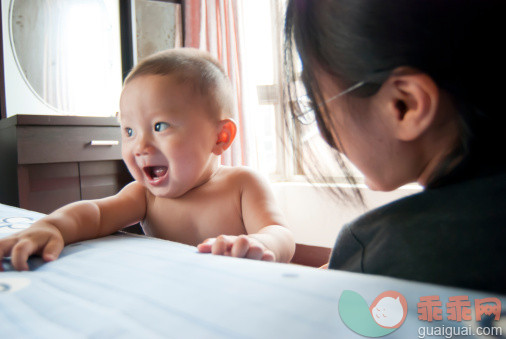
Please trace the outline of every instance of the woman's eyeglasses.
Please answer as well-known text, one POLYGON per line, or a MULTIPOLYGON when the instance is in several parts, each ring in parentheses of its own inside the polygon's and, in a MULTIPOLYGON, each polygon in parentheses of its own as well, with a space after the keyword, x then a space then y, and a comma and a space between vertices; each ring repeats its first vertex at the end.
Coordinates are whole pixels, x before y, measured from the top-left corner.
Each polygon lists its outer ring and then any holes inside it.
MULTIPOLYGON (((300 97, 298 97, 295 106, 296 113, 294 115, 298 122, 304 125, 309 125, 315 122, 316 118, 311 99, 306 95, 300 97)), ((378 72, 364 80, 357 83, 343 91, 335 95, 321 103, 316 104, 318 107, 329 103, 334 100, 359 88, 369 83, 380 83, 386 79, 390 75, 391 71, 381 71, 383 72, 378 72)))

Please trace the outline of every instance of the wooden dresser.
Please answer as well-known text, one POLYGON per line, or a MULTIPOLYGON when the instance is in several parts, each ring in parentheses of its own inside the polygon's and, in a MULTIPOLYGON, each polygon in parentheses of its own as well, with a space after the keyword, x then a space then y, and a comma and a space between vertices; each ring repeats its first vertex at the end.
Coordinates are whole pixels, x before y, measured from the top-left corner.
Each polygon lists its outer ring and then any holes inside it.
POLYGON ((113 195, 132 179, 122 160, 120 143, 121 133, 117 118, 110 117, 44 116, 40 115, 16 115, 9 118, 0 120, 0 203, 19 207, 44 213, 48 213, 61 206, 77 200, 98 198, 113 195))

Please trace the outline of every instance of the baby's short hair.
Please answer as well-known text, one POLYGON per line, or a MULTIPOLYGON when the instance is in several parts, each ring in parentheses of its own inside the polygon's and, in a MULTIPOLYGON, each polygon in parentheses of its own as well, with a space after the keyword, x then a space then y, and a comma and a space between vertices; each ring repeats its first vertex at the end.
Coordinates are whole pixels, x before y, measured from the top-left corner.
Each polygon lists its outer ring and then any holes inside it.
POLYGON ((205 51, 192 48, 175 48, 162 51, 151 55, 139 62, 129 73, 124 82, 124 86, 130 81, 139 76, 146 75, 172 75, 178 77, 182 84, 189 84, 201 95, 210 99, 213 105, 213 111, 217 114, 219 119, 226 118, 233 118, 233 97, 230 81, 221 65, 211 54, 205 51))

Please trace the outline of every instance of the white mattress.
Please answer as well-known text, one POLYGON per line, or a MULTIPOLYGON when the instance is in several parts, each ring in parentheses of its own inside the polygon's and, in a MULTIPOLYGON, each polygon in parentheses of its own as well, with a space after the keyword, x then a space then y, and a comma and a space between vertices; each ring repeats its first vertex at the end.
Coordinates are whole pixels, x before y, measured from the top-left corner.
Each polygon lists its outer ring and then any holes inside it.
MULTIPOLYGON (((467 295, 471 301, 487 297, 498 297, 505 309, 506 298, 488 293, 449 288, 382 277, 315 269, 293 265, 269 263, 199 254, 194 247, 146 237, 121 234, 74 244, 65 248, 60 259, 45 264, 38 258, 30 259, 31 272, 13 272, 7 260, 2 261, 6 272, 0 273, 0 338, 170 338, 364 338, 346 326, 339 314, 339 301, 345 291, 352 291, 363 298, 368 306, 382 291, 395 290, 407 299, 408 312, 404 324, 387 336, 391 338, 417 338, 422 327, 458 328, 475 330, 479 325, 474 314, 471 321, 449 321, 445 305, 451 296, 467 295), (443 305, 443 320, 430 322, 418 320, 418 306, 420 297, 438 295, 443 305)), ((42 214, 0 205, 0 237, 25 227, 42 214)), ((505 331, 503 319, 491 322, 505 331)))

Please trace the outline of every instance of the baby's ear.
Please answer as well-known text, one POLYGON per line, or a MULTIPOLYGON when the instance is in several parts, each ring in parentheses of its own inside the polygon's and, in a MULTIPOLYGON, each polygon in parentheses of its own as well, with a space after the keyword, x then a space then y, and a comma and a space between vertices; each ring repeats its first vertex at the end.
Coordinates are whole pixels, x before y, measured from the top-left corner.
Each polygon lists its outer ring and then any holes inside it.
POLYGON ((216 139, 216 143, 213 149, 213 153, 220 156, 223 152, 229 148, 235 137, 237 132, 237 127, 235 122, 231 119, 224 119, 219 122, 217 131, 218 131, 216 139))

